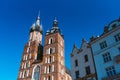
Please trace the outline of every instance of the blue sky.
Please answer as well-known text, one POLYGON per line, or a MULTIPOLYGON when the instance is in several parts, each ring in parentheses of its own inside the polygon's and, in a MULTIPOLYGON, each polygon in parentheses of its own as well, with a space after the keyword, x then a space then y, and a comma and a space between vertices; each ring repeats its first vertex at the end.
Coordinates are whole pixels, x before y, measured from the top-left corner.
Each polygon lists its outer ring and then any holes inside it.
POLYGON ((0 55, 1 53, 0 60, 0 74, 1 80, 16 80, 17 78, 20 62, 24 47, 25 43, 28 41, 29 35, 29 30, 32 24, 36 19, 39 11, 40 9, 41 22, 43 26, 44 33, 49 29, 52 27, 52 23, 55 17, 56 17, 59 22, 59 26, 63 33, 65 37, 65 56, 66 66, 70 68, 70 54, 72 50, 74 42, 75 43, 76 43, 78 48, 80 48, 82 38, 84 38, 88 41, 91 36, 94 35, 96 36, 101 34, 103 31, 104 26, 108 24, 113 20, 118 19, 120 15, 120 0, 1 0, 0 3, 0 44, 1 42, 0 49, 0 55))

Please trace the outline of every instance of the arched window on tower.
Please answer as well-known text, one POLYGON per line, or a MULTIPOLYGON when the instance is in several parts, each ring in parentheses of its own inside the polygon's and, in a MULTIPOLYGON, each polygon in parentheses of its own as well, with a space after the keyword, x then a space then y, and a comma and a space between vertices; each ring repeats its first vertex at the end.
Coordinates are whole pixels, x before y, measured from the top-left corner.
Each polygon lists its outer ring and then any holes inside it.
POLYGON ((50 54, 52 54, 53 53, 53 49, 51 47, 50 49, 50 54))
POLYGON ((50 76, 48 76, 48 80, 50 80, 50 76))
POLYGON ((53 43, 53 39, 51 37, 49 40, 49 44, 52 44, 53 43))
POLYGON ((38 65, 34 70, 34 74, 33 79, 36 80, 40 80, 40 67, 38 65))

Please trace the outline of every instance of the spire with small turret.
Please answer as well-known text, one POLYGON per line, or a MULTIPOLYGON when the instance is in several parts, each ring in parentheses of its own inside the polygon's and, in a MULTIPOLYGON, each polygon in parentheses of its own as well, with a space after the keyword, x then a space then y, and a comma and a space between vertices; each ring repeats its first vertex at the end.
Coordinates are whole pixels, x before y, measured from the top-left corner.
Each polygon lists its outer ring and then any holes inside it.
POLYGON ((39 42, 41 45, 42 41, 42 33, 43 33, 42 29, 42 25, 40 23, 40 14, 39 12, 37 19, 35 23, 34 22, 30 30, 30 39, 29 40, 35 41, 35 40, 39 42))

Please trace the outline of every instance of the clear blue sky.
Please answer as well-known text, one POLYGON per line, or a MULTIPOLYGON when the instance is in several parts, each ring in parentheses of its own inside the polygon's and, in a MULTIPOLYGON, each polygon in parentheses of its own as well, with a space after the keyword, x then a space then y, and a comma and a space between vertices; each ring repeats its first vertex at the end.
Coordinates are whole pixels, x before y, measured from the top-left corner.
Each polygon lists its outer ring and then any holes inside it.
POLYGON ((79 49, 81 44, 81 39, 84 38, 89 41, 89 39, 92 35, 96 35, 96 36, 102 33, 103 31, 104 26, 108 24, 113 20, 118 19, 120 15, 120 0, 1 0, 0 3, 0 52, 0 80, 16 80, 17 78, 20 62, 24 47, 25 43, 28 41, 29 35, 29 30, 33 22, 35 21, 39 11, 40 10, 41 19, 44 31, 45 34, 46 30, 51 28, 54 17, 58 17, 57 18, 59 22, 59 26, 61 29, 65 37, 65 56, 66 66, 70 68, 70 54, 72 50, 74 42, 75 43, 76 43, 79 49))

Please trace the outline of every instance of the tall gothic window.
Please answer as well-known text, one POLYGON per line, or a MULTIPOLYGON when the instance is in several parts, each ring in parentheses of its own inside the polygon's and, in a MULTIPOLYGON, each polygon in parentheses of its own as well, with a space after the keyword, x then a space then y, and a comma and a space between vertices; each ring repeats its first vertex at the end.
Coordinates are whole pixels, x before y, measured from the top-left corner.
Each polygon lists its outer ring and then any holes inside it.
POLYGON ((49 40, 49 44, 52 44, 53 43, 53 39, 51 37, 49 40))
POLYGON ((40 68, 41 67, 37 66, 34 71, 34 77, 33 75, 34 79, 35 80, 40 80, 40 68))
POLYGON ((50 54, 54 53, 53 52, 52 48, 50 48, 50 54))

